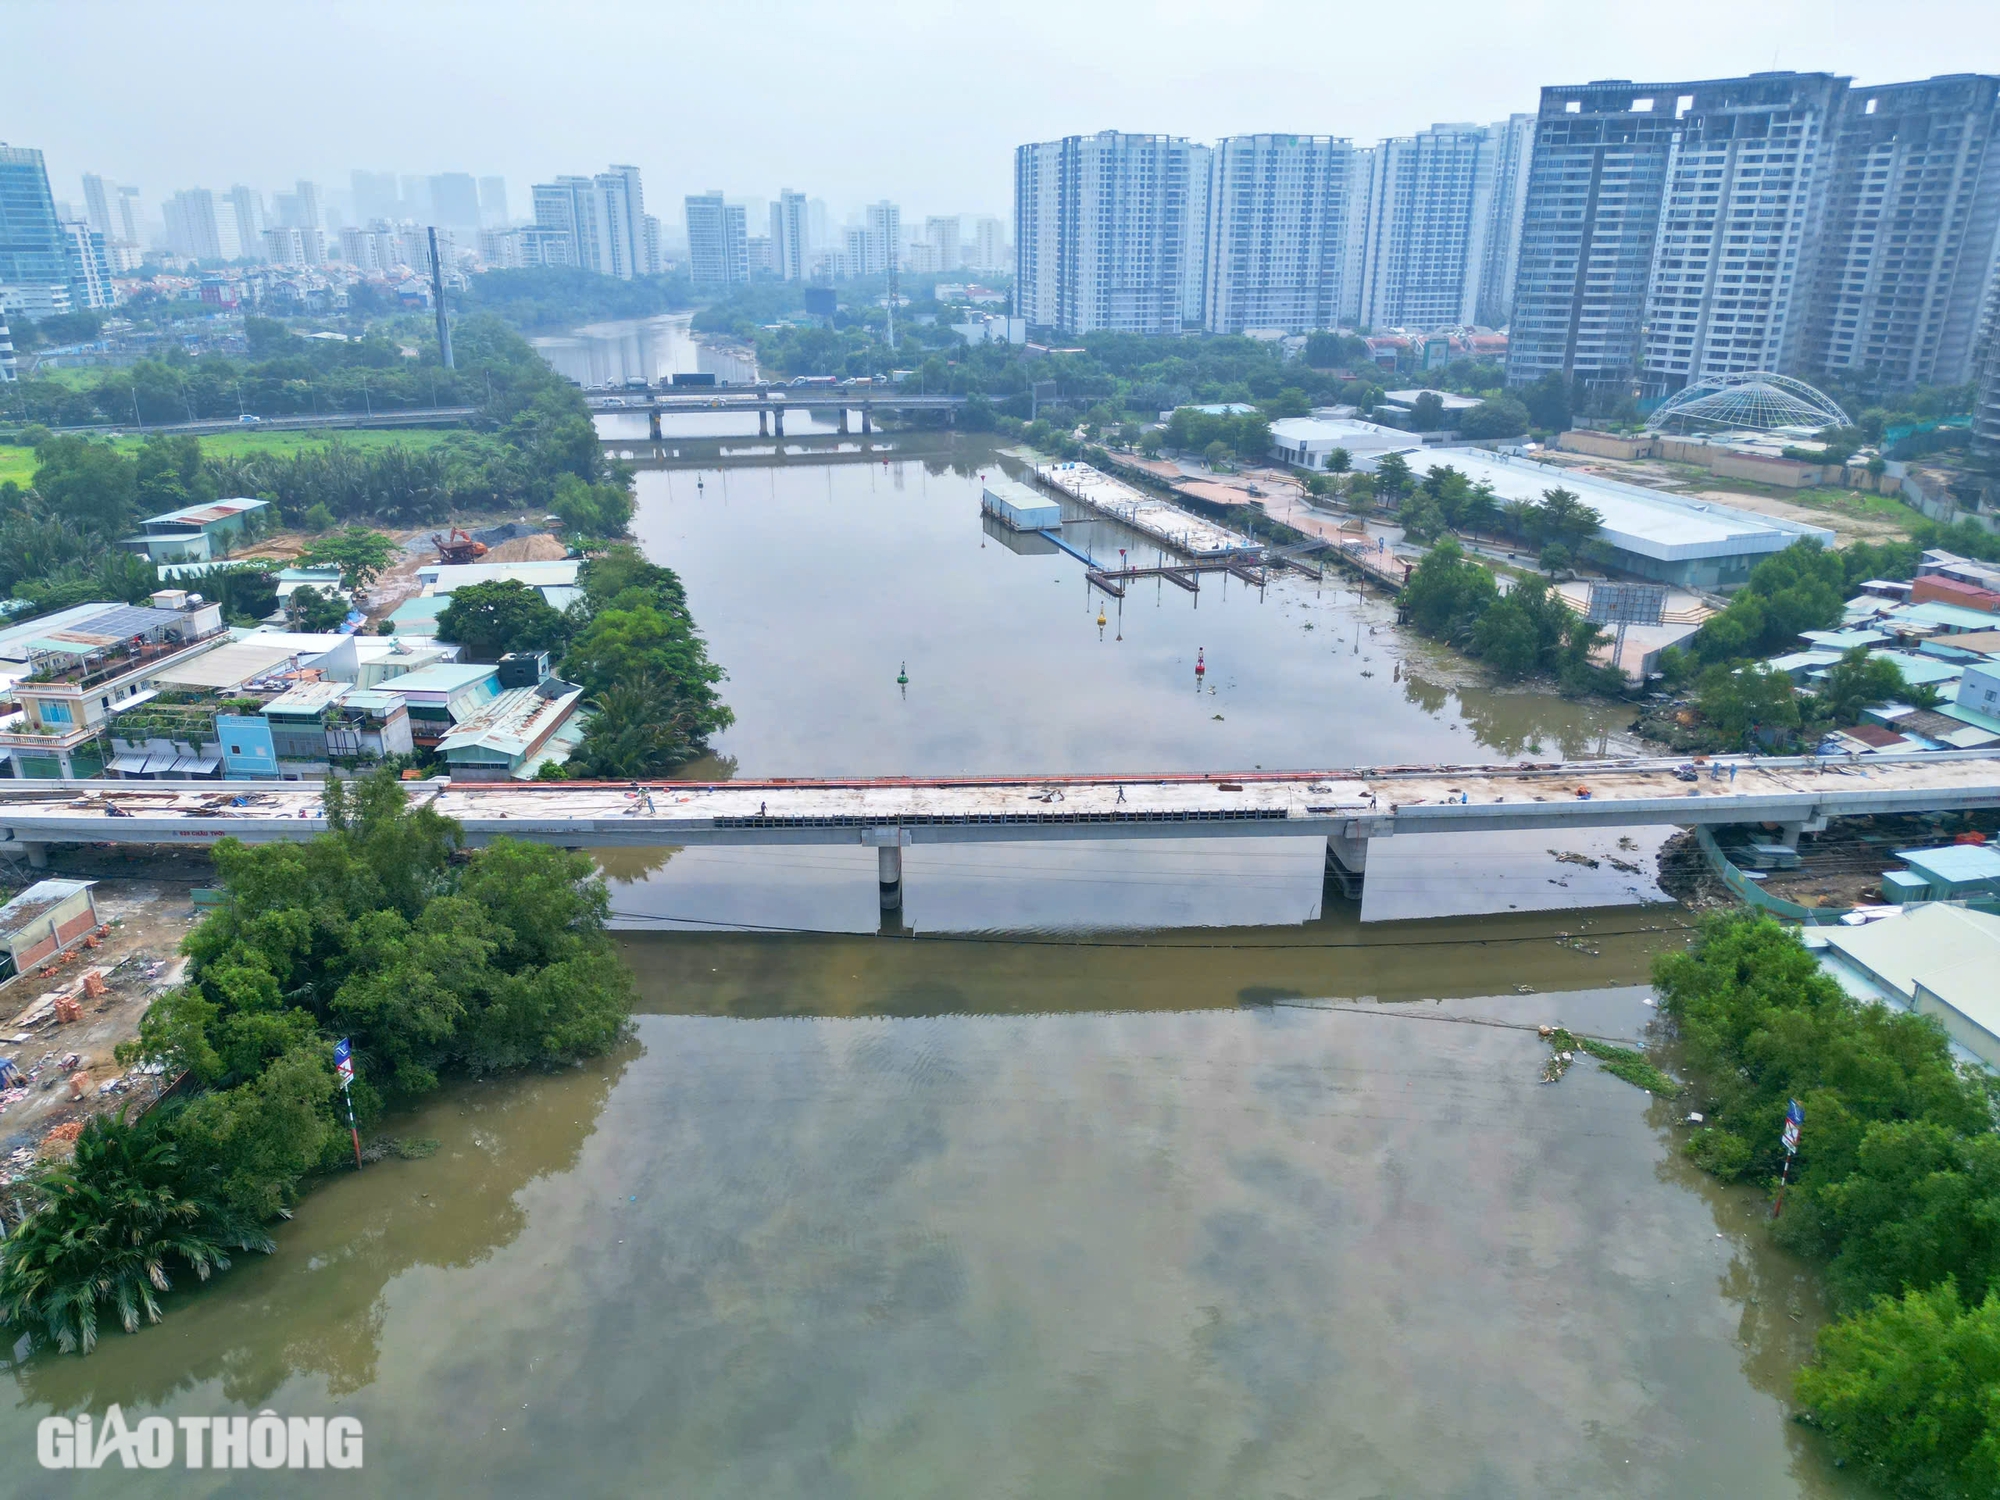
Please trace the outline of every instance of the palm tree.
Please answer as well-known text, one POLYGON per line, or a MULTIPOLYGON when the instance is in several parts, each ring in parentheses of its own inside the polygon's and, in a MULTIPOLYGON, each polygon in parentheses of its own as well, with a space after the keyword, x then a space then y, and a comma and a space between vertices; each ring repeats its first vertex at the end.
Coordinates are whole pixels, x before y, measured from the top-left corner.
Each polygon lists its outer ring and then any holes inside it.
POLYGON ((127 1333, 162 1316, 157 1294, 171 1289, 173 1270, 189 1267, 204 1282, 213 1271, 230 1267, 228 1250, 273 1250, 274 1244, 258 1225, 203 1194, 183 1167, 168 1127, 172 1107, 129 1125, 110 1115, 92 1118, 78 1137, 73 1161, 46 1170, 34 1184, 42 1202, 0 1247, 0 1318, 52 1337, 63 1352, 91 1352, 97 1340, 99 1308, 110 1305, 127 1333))

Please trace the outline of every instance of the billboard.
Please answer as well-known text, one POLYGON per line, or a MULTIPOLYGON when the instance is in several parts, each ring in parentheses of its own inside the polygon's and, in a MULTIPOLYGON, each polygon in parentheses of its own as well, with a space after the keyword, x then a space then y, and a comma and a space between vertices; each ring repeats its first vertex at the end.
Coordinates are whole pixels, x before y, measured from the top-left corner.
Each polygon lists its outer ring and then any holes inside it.
POLYGON ((1661 584, 1600 582, 1591 584, 1586 617, 1592 623, 1623 626, 1628 625, 1657 626, 1662 622, 1667 587, 1661 584))

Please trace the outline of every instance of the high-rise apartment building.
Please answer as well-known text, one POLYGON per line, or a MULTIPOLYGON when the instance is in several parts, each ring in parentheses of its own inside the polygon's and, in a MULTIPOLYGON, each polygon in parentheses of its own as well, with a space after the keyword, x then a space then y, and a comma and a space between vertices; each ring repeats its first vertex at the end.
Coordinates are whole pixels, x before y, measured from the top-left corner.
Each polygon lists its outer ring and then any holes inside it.
POLYGON ((294 199, 296 216, 292 223, 294 227, 314 231, 322 230, 325 224, 319 188, 316 184, 305 180, 298 180, 295 185, 294 199))
POLYGON ((1473 321, 1482 326, 1501 329, 1509 323, 1518 264, 1536 122, 1535 115, 1521 112, 1488 127, 1491 179, 1488 218, 1473 321))
POLYGON ((868 264, 863 274, 876 274, 899 269, 901 264, 902 238, 899 206, 886 199, 865 207, 868 264))
POLYGON ((698 284, 729 284, 749 281, 749 268, 745 209, 740 205, 726 204, 719 189, 705 194, 686 196, 685 204, 690 280, 698 284))
POLYGON ((1208 197, 1205 326, 1213 333, 1239 334, 1250 328, 1301 331, 1333 327, 1343 300, 1348 220, 1357 186, 1353 177, 1354 151, 1349 141, 1333 137, 1265 134, 1224 138, 1213 147, 1208 197))
POLYGON ((264 258, 276 265, 295 267, 316 266, 323 264, 326 258, 325 231, 281 225, 267 228, 262 236, 264 258))
POLYGON ((69 276, 64 237, 58 220, 41 150, 0 145, 0 285, 15 303, 40 316, 60 288, 60 300, 66 301, 69 276))
POLYGON ((1700 84, 1676 99, 1677 128, 1670 144, 1645 311, 1640 374, 1645 390, 1661 396, 1706 376, 1800 369, 1808 301, 1825 212, 1833 130, 1848 80, 1824 73, 1772 75, 1700 84))
POLYGON ((650 236, 638 167, 617 164, 594 177, 560 176, 553 183, 535 184, 532 191, 536 227, 562 234, 569 239, 570 254, 566 264, 627 280, 650 272, 658 267, 657 234, 650 236))
POLYGON ((1991 283, 1974 353, 1974 378, 1976 385, 1973 413, 1972 450, 1975 457, 2000 461, 2000 276, 1991 283))
POLYGON ((784 188, 769 208, 769 232, 772 245, 773 274, 786 281, 804 281, 810 273, 813 245, 808 204, 805 194, 784 188))
POLYGON ((11 383, 17 379, 17 362, 9 324, 4 307, 0 307, 0 383, 11 383))
POLYGON ((961 245, 961 220, 957 215, 945 216, 928 216, 925 221, 924 237, 937 273, 946 273, 959 269, 963 264, 961 245))
POLYGON ((481 225, 490 228, 506 228, 509 222, 506 185, 505 177, 499 176, 483 176, 478 181, 478 205, 481 225))
POLYGON ((76 308, 101 309, 112 307, 116 300, 111 280, 112 272, 106 253, 104 237, 86 221, 62 223, 71 307, 76 308))
POLYGON ((255 258, 261 255, 262 235, 265 225, 262 196, 257 190, 244 185, 233 185, 227 196, 228 211, 234 225, 240 255, 247 258, 255 258))
POLYGON ((1630 381, 1638 367, 1644 313, 1663 194, 1678 127, 1677 112, 1699 86, 1669 83, 1644 85, 1615 81, 1544 88, 1538 112, 1511 313, 1508 376, 1510 383, 1527 383, 1551 372, 1590 382, 1630 381))
POLYGON ((596 206, 602 225, 603 273, 627 280, 649 273, 641 173, 636 166, 614 164, 594 179, 596 206))
POLYGON ((1018 147, 1015 162, 1016 312, 1030 324, 1074 335, 1100 328, 1148 334, 1172 333, 1201 319, 1204 308, 1209 148, 1179 137, 1105 132, 1018 147))
POLYGON ((1511 329, 1508 378, 1517 383, 1554 371, 1659 397, 1708 375, 1768 370, 1814 378, 1832 370, 1891 389, 1969 379, 1984 299, 2000 258, 2000 79, 1962 75, 1860 90, 1829 74, 1769 73, 1738 79, 1649 84, 1610 82, 1543 90, 1511 329))
POLYGON ((428 178, 428 186, 433 222, 438 225, 473 230, 479 228, 481 213, 477 183, 471 175, 463 172, 434 174, 428 178))
POLYGON ((971 268, 986 271, 1009 269, 1011 258, 1008 254, 1006 227, 1002 220, 993 216, 982 216, 974 219, 967 262, 971 268))
POLYGON ((1892 389, 1970 380, 1983 309, 2000 257, 2000 77, 1957 75, 1845 92, 1841 104, 1800 367, 1807 372, 1834 371, 1857 375, 1892 389))
POLYGON ((1383 140, 1373 151, 1362 234, 1358 320, 1362 326, 1426 330, 1474 322, 1493 216, 1496 147, 1491 128, 1472 124, 1440 124, 1410 137, 1383 140))
POLYGON ((196 188, 177 191, 166 200, 164 207, 168 249, 174 254, 197 260, 212 261, 224 259, 213 194, 209 189, 196 188))

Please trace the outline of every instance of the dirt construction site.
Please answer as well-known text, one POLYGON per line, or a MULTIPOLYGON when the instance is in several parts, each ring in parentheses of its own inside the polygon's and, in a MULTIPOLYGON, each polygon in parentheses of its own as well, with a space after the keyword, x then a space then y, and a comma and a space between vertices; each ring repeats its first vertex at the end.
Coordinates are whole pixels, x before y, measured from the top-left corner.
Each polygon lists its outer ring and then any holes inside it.
MULTIPOLYGON (((132 855, 86 849, 73 851, 52 874, 100 881, 92 890, 99 924, 94 932, 51 961, 42 962, 0 984, 0 1058, 11 1064, 0 1092, 0 1189, 48 1159, 66 1154, 89 1115, 109 1112, 136 1113, 172 1083, 154 1066, 125 1067, 115 1058, 118 1045, 136 1038, 141 1018, 153 999, 178 980, 185 962, 177 950, 195 919, 192 878, 207 861, 184 851, 132 851, 132 855)), ((27 871, 0 872, 7 880, 0 899, 16 894, 27 871)))

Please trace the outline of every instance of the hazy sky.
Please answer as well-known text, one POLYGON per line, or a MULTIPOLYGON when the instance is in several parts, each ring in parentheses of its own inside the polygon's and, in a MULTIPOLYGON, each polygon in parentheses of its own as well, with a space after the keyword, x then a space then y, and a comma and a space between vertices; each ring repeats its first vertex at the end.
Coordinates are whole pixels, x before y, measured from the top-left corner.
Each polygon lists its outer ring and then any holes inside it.
POLYGON ((56 196, 79 203, 84 170, 140 185, 151 205, 175 188, 246 182, 271 192, 302 176, 345 191, 351 167, 505 174, 515 214, 526 212, 528 183, 629 161, 642 167, 649 210, 677 223, 682 194, 718 186, 732 196, 770 197, 785 185, 827 198, 837 213, 886 195, 911 214, 1011 211, 1011 148, 1020 142, 1109 128, 1209 137, 1266 130, 1376 138, 1450 120, 1484 121, 1535 108, 1539 85, 1611 77, 1666 80, 1777 68, 1839 71, 1867 83, 2000 68, 2000 8, 1990 0, 1688 0, 1640 5, 1608 0, 1441 0, 1437 3, 1176 0, 1150 5, 1094 0, 1009 0, 973 5, 855 0, 550 4, 405 0, 307 4, 275 0, 6 0, 6 86, 0 90, 0 140, 45 150, 56 196))

